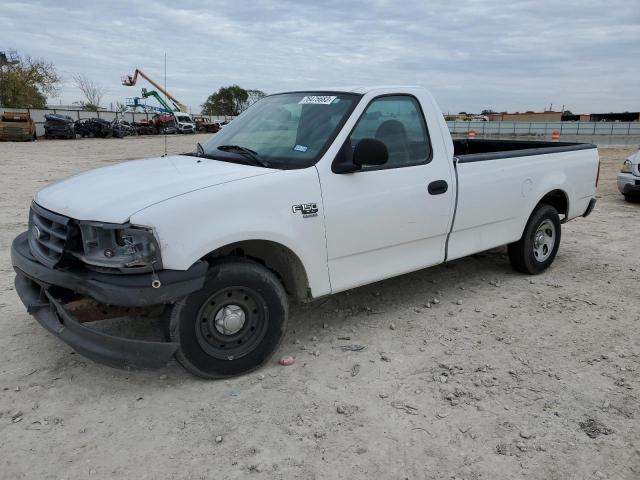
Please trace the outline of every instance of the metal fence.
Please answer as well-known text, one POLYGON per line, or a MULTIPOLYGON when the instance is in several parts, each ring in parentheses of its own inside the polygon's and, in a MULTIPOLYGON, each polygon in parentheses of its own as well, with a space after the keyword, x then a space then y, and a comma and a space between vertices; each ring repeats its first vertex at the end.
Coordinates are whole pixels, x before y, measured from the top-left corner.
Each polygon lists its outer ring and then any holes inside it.
MULTIPOLYGON (((640 122, 533 122, 449 121, 447 123, 451 134, 466 135, 470 130, 474 130, 478 136, 550 136, 553 131, 559 131, 561 135, 582 136, 606 135, 613 136, 640 136, 640 122)), ((151 118, 153 113, 131 112, 99 111, 95 112, 80 110, 52 109, 14 109, 0 107, 0 114, 4 112, 28 112, 36 125, 36 131, 38 136, 44 135, 45 114, 60 114, 69 116, 76 120, 87 118, 101 118, 110 122, 116 118, 132 122, 151 118)), ((212 121, 223 121, 230 120, 234 117, 216 116, 206 116, 212 121)))
POLYGON ((590 136, 599 135, 640 136, 640 122, 514 122, 470 121, 466 122, 458 121, 448 121, 447 124, 452 134, 466 134, 472 129, 480 136, 498 135, 503 136, 530 136, 549 136, 554 131, 559 131, 561 135, 586 135, 590 136))
MULTIPOLYGON (((154 113, 132 112, 100 111, 70 110, 64 109, 42 109, 8 108, 0 107, 0 114, 7 112, 28 112, 36 125, 36 133, 38 137, 44 135, 45 114, 59 114, 68 116, 75 120, 90 118, 100 118, 110 122, 115 119, 119 119, 131 122, 136 122, 150 119, 154 113)), ((234 117, 216 116, 205 116, 211 120, 220 122, 232 119, 234 117)))

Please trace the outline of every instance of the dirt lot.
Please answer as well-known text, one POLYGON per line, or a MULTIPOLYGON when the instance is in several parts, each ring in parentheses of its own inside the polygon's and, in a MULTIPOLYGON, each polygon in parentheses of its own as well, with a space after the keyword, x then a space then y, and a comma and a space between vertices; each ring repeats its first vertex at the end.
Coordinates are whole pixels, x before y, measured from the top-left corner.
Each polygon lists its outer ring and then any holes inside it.
MULTIPOLYGON (((593 216, 564 225, 560 254, 547 274, 529 278, 511 271, 503 248, 358 289, 293 309, 289 332, 277 355, 295 355, 295 365, 284 367, 273 361, 257 372, 231 381, 207 382, 191 377, 175 363, 161 371, 127 373, 89 362, 49 334, 28 315, 14 292, 9 253, 11 239, 26 228, 27 211, 33 192, 52 181, 80 171, 124 160, 163 153, 162 137, 118 140, 44 141, 0 144, 0 269, 0 479, 170 478, 485 479, 640 479, 640 204, 626 204, 615 188, 615 176, 622 161, 633 149, 604 148, 599 201, 593 216)), ((169 138, 171 153, 192 149, 194 137, 169 138)))

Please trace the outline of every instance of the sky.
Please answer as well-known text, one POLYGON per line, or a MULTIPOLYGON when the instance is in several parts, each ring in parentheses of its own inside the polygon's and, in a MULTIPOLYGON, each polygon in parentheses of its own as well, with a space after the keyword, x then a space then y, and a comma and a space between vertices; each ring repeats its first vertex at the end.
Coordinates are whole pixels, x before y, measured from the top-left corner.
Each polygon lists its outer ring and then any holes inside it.
POLYGON ((197 113, 206 97, 222 86, 234 84, 271 93, 345 85, 422 85, 431 90, 444 112, 515 111, 560 109, 563 105, 574 113, 640 111, 640 6, 636 0, 529 1, 461 0, 447 2, 366 0, 318 1, 299 0, 209 1, 183 0, 73 1, 69 0, 23 1, 0 0, 0 51, 14 49, 21 54, 52 61, 64 79, 58 98, 50 98, 52 104, 68 104, 83 98, 73 83, 73 74, 82 74, 108 89, 104 104, 123 102, 125 97, 139 96, 141 87, 151 87, 143 81, 133 88, 120 85, 120 77, 139 68, 163 84, 165 52, 167 57, 167 90, 197 113))

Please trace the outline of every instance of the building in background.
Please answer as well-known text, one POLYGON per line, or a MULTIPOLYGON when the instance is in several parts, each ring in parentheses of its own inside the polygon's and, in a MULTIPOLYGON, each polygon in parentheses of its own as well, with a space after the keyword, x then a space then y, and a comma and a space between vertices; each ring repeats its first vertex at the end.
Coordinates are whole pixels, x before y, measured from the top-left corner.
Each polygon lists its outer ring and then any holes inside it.
POLYGON ((636 122, 640 121, 640 112, 624 112, 620 113, 608 113, 590 114, 590 121, 597 122, 636 122))
POLYGON ((512 113, 504 112, 487 114, 489 121, 529 122, 558 122, 562 121, 599 122, 636 122, 640 121, 640 112, 607 113, 591 114, 565 114, 559 111, 550 111, 538 112, 528 111, 523 113, 519 112, 512 113))
MULTIPOLYGON (((538 112, 528 111, 521 113, 522 112, 508 113, 509 112, 496 113, 488 115, 490 121, 500 121, 523 122, 558 122, 563 120, 563 112, 557 111, 550 111, 538 112)), ((589 121, 588 115, 586 115, 584 121, 589 121)), ((582 118, 582 115, 578 116, 582 118)))

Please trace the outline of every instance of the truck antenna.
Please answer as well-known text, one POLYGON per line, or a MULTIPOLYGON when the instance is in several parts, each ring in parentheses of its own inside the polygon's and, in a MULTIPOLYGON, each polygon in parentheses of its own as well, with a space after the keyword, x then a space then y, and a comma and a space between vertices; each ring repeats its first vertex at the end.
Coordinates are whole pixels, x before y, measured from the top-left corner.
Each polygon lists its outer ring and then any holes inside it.
MULTIPOLYGON (((164 88, 165 104, 167 100, 166 88, 167 86, 167 61, 166 63, 167 58, 166 51, 164 54, 164 88)), ((165 128, 164 137, 164 156, 167 156, 167 133, 165 128)))

